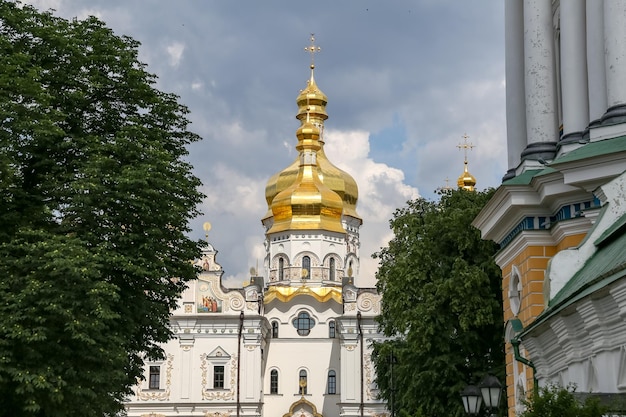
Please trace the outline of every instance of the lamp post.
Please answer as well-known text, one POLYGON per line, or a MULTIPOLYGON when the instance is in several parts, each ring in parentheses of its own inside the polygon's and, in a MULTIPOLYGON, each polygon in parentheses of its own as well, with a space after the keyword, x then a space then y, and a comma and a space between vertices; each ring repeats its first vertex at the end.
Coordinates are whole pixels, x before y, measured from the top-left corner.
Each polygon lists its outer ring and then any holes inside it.
POLYGON ((461 393, 461 395, 465 411, 468 415, 476 415, 479 413, 481 405, 483 401, 491 416, 496 416, 502 390, 502 386, 497 377, 491 375, 487 375, 478 387, 469 384, 461 393))

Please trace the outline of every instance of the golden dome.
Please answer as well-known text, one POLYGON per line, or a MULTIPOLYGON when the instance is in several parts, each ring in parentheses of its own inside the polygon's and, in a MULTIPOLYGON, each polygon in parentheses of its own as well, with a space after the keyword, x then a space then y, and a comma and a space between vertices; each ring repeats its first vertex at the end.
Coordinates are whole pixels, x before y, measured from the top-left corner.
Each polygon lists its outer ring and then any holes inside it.
POLYGON ((311 63, 311 74, 310 78, 307 82, 307 87, 299 93, 296 101, 299 109, 296 118, 304 123, 308 117, 313 124, 319 124, 323 129, 323 123, 328 117, 325 106, 326 107, 328 100, 326 95, 320 90, 315 81, 314 76, 314 65, 311 63))
POLYGON ((469 173, 468 168, 468 164, 465 160, 464 167, 464 172, 458 178, 457 184, 459 188, 465 189, 469 191, 473 191, 476 184, 476 180, 474 176, 469 173))
MULTIPOLYGON (((300 120, 303 126, 307 121, 318 128, 319 136, 318 140, 320 148, 317 152, 317 169, 319 178, 326 186, 339 195, 343 203, 343 214, 357 219, 362 223, 360 216, 355 212, 358 199, 358 188, 356 182, 351 175, 333 165, 325 155, 323 135, 324 122, 328 117, 326 111, 327 97, 319 88, 314 79, 314 65, 311 64, 311 76, 307 83, 307 87, 297 96, 298 112, 296 118, 300 120)), ((287 168, 271 177, 266 184, 265 194, 268 207, 268 211, 265 218, 272 217, 272 203, 277 195, 293 184, 299 172, 300 154, 287 168)))
POLYGON ((319 128, 308 120, 297 129, 298 144, 296 148, 299 153, 299 162, 297 175, 293 183, 279 193, 271 200, 270 209, 273 216, 273 225, 267 233, 273 233, 296 229, 303 230, 312 230, 321 229, 345 234, 341 221, 343 202, 340 196, 323 183, 318 172, 317 157, 321 148, 319 128))

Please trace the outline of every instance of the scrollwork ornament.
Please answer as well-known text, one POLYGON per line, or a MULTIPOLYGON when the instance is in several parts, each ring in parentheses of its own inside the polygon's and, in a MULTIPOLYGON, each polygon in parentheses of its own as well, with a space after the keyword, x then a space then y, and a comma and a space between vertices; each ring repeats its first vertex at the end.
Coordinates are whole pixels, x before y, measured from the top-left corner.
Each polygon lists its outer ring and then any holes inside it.
POLYGON ((380 301, 379 297, 374 296, 370 294, 365 294, 359 297, 357 301, 358 307, 360 311, 372 311, 378 314, 380 311, 380 301))
POLYGON ((245 303, 244 299, 241 295, 237 294, 230 297, 229 301, 229 305, 232 310, 238 311, 243 310, 245 303))
POLYGON ((233 355, 230 365, 230 390, 214 390, 207 386, 208 363, 206 354, 202 354, 200 367, 201 371, 201 381, 202 399, 205 400, 225 400, 223 401, 232 400, 235 396, 236 378, 237 366, 237 357, 233 355))
POLYGON ((154 390, 146 390, 142 389, 139 385, 136 391, 136 395, 139 400, 148 401, 148 400, 157 401, 164 401, 169 399, 171 390, 171 378, 173 366, 173 354, 168 354, 166 359, 165 368, 166 374, 165 389, 156 391, 154 390))

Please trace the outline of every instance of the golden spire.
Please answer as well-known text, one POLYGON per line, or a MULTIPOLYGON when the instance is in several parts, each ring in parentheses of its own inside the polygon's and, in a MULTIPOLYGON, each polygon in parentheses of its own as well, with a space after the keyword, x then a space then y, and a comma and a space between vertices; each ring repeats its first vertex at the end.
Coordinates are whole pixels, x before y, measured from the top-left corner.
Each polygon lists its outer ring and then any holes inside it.
POLYGON ((321 52, 321 47, 315 45, 315 38, 313 33, 310 37, 310 46, 303 48, 307 52, 311 54, 311 62, 310 66, 311 72, 310 78, 307 82, 307 87, 301 91, 297 99, 297 103, 299 107, 299 111, 296 117, 303 123, 306 114, 309 113, 312 122, 318 126, 323 133, 323 122, 328 118, 325 108, 328 100, 326 96, 317 86, 314 77, 314 73, 315 65, 314 60, 315 54, 321 52))
POLYGON ((459 177, 457 183, 459 188, 465 189, 469 191, 474 191, 476 180, 474 176, 469 173, 468 168, 467 149, 471 150, 475 145, 467 142, 469 137, 466 133, 462 136, 463 140, 464 140, 462 144, 457 145, 458 148, 464 150, 464 172, 459 177))
MULTIPOLYGON (((298 112, 296 118, 300 120, 302 129, 307 124, 307 131, 313 126, 317 136, 316 143, 320 146, 316 153, 316 166, 317 176, 322 183, 340 197, 343 205, 342 214, 363 222, 355 210, 358 198, 358 188, 356 182, 349 174, 333 165, 325 155, 323 134, 324 122, 328 117, 326 111, 327 97, 317 86, 313 77, 314 61, 314 54, 320 52, 321 48, 314 44, 315 39, 313 33, 310 38, 311 45, 303 49, 311 54, 311 77, 307 82, 307 87, 301 91, 297 98, 298 112)), ((300 170, 302 153, 300 139, 296 148, 299 152, 298 156, 288 167, 272 176, 267 182, 265 191, 266 201, 268 205, 268 211, 264 219, 272 217, 276 220, 273 212, 277 196, 298 181, 300 170)), ((302 133, 299 128, 297 135, 299 140, 302 133)), ((315 228, 323 228, 322 224, 315 228)))

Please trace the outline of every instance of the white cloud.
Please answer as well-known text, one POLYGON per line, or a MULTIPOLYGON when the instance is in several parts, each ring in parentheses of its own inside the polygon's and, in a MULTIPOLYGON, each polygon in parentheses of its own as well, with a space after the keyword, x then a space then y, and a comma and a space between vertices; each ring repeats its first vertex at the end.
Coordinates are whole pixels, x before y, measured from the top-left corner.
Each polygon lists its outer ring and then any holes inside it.
POLYGON ((182 59, 183 54, 185 50, 185 44, 181 42, 171 42, 166 48, 167 53, 169 57, 169 62, 172 67, 177 67, 180 63, 182 59))
POLYGON ((359 273, 359 285, 372 287, 376 284, 374 278, 378 265, 377 261, 371 258, 372 254, 388 244, 393 235, 389 227, 389 222, 396 208, 404 206, 407 201, 419 197, 417 189, 405 183, 403 171, 375 161, 369 157, 369 133, 364 131, 347 131, 327 130, 325 137, 325 148, 326 154, 331 162, 351 175, 356 181, 359 188, 359 196, 357 211, 364 221, 361 231, 361 246, 360 250, 361 266, 359 273))

